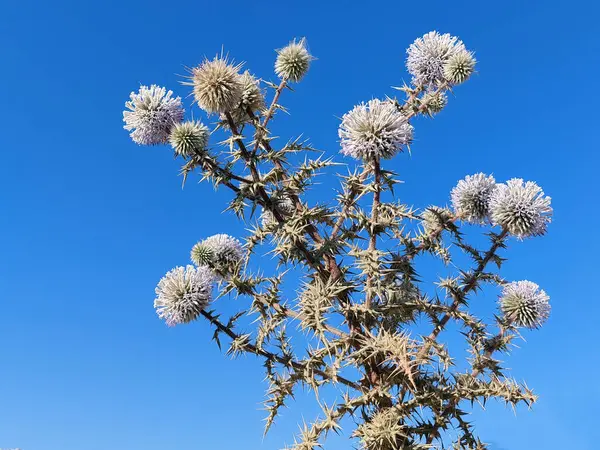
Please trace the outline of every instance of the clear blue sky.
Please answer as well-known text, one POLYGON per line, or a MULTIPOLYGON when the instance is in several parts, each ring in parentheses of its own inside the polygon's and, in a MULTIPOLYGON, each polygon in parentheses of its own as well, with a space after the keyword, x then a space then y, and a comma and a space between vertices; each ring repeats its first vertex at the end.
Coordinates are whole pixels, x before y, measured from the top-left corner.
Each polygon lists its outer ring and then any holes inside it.
MULTIPOLYGON (((594 283, 598 278, 598 184, 598 80, 600 40, 596 32, 600 8, 592 1, 498 2, 314 2, 97 1, 4 2, 0 8, 0 55, 2 155, 0 173, 0 448, 20 447, 24 450, 276 449, 291 441, 304 407, 308 419, 313 409, 302 395, 264 442, 261 437, 263 388, 260 362, 250 357, 231 362, 209 340, 211 332, 205 322, 169 330, 155 315, 152 305, 154 285, 167 269, 187 261, 188 250, 196 240, 216 232, 241 233, 232 216, 220 214, 226 192, 215 194, 209 185, 190 182, 184 191, 169 149, 136 147, 121 126, 123 102, 141 83, 166 85, 184 98, 188 93, 177 75, 223 48, 262 78, 272 79, 273 49, 298 36, 306 36, 316 60, 305 82, 283 100, 293 116, 279 118, 277 132, 284 138, 302 132, 329 154, 337 153, 337 119, 357 102, 394 93, 389 87, 405 80, 404 50, 415 38, 433 29, 459 35, 479 58, 478 75, 457 90, 447 109, 435 120, 417 120, 412 157, 403 154, 390 164, 406 182, 399 195, 414 205, 443 204, 456 180, 477 171, 493 172, 500 181, 516 176, 536 180, 553 199, 555 219, 546 238, 511 243, 505 277, 537 281, 551 296, 553 315, 542 331, 525 334, 527 340, 507 363, 518 380, 526 380, 542 398, 532 411, 513 412, 491 404, 487 414, 476 414, 479 432, 499 450, 597 449, 596 420, 600 398, 597 318, 600 314, 594 283)), ((341 441, 333 441, 330 450, 347 449, 341 441)))

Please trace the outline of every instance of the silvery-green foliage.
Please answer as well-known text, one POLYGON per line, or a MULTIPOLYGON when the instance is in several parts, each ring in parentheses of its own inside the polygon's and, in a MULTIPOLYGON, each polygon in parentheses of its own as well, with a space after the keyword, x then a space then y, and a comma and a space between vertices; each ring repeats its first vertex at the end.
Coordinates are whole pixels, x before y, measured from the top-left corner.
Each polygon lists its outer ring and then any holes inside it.
POLYGON ((208 143, 210 133, 208 127, 198 121, 187 121, 185 122, 176 124, 170 132, 169 141, 175 152, 179 156, 186 158, 203 154, 206 150, 208 143))
POLYGON ((525 182, 521 179, 515 178, 498 185, 490 200, 491 219, 494 224, 504 227, 513 235, 521 239, 533 236, 539 236, 545 234, 552 217, 551 198, 545 195, 540 186, 531 181, 525 182))
POLYGON ((500 308, 508 320, 518 326, 532 329, 540 327, 549 317, 550 311, 549 297, 537 284, 530 281, 519 281, 510 283, 504 286, 500 300, 500 308))
POLYGON ((149 89, 147 86, 141 86, 138 92, 130 94, 130 100, 125 103, 127 109, 123 113, 124 128, 129 131, 133 141, 141 145, 152 145, 163 144, 168 141, 170 132, 174 125, 178 123, 183 119, 184 113, 180 97, 172 98, 173 92, 157 85, 151 85, 149 89))
POLYGON ((366 103, 362 103, 356 106, 342 117, 342 121, 338 133, 341 140, 341 153, 352 158, 367 160, 374 158, 380 158, 389 159, 411 142, 413 138, 413 128, 404 114, 400 112, 394 103, 390 101, 382 101, 378 99, 373 99, 366 103))
POLYGON ((451 194, 452 205, 457 216, 463 220, 473 223, 482 223, 489 219, 491 198, 496 189, 497 185, 494 176, 479 173, 478 174, 470 175, 459 181, 456 187, 452 189, 451 194))
POLYGON ((285 47, 281 49, 277 50, 277 58, 275 64, 275 73, 283 80, 294 82, 299 82, 307 72, 313 59, 306 47, 306 41, 304 38, 298 41, 294 40, 285 47))
MULTIPOLYGON (((502 362, 521 329, 539 328, 550 314, 549 295, 529 281, 506 283, 501 272, 508 244, 520 244, 509 236, 521 238, 545 234, 552 212, 550 201, 536 183, 514 179, 499 185, 492 176, 480 173, 462 178, 450 192, 421 194, 451 199, 451 207, 431 206, 422 210, 402 202, 411 195, 394 170, 409 171, 411 161, 398 154, 413 141, 413 118, 425 115, 432 117, 447 105, 449 88, 455 95, 474 70, 475 58, 456 37, 431 31, 409 47, 407 66, 415 84, 398 88, 406 97, 362 102, 342 117, 338 132, 342 154, 355 159, 349 171, 344 168, 338 195, 329 197, 316 175, 329 175, 339 165, 331 148, 320 153, 307 142, 300 127, 295 135, 278 138, 270 129, 290 92, 289 83, 302 81, 312 59, 302 39, 278 51, 274 67, 280 83, 263 82, 273 93, 263 91, 255 77, 223 57, 207 60, 193 70, 189 84, 200 108, 219 119, 208 151, 209 130, 197 119, 184 122, 180 99, 160 87, 144 88, 128 104, 124 117, 136 143, 170 143, 181 161, 184 180, 194 175, 231 194, 228 210, 243 222, 248 234, 242 240, 220 233, 195 243, 189 255, 195 266, 177 267, 165 275, 156 288, 155 311, 171 326, 203 317, 215 328, 213 338, 220 347, 228 341, 227 355, 252 354, 262 359, 267 384, 266 431, 275 424, 282 407, 289 406, 299 388, 313 390, 322 413, 303 424, 291 450, 322 450, 330 432, 341 433, 352 441, 349 446, 369 450, 429 450, 434 448, 485 449, 471 421, 464 420, 469 408, 496 398, 512 406, 533 404, 537 398, 530 388, 507 376, 502 362), (470 309, 470 302, 488 303, 499 294, 499 314, 479 318, 470 309), (222 304, 236 298, 224 310, 239 309, 231 318, 222 318, 224 312, 208 310, 214 285, 222 304), (446 333, 459 329, 468 353, 446 345, 446 333), (487 239, 474 245, 463 224, 481 224, 487 239), (432 257, 445 264, 444 277, 426 273, 432 257), (276 259, 276 269, 270 270, 261 264, 267 254, 276 259), (305 195, 312 188, 317 195, 305 195)), ((431 163, 421 186, 439 185, 451 169, 431 163)), ((460 158, 460 148, 443 148, 460 158)))
POLYGON ((185 267, 177 267, 168 272, 160 281, 156 288, 156 295, 154 306, 159 317, 165 321, 170 326, 191 322, 197 318, 208 305, 212 298, 212 286, 215 280, 214 272, 206 266, 193 267, 189 265, 185 267))
POLYGON ((216 113, 224 113, 232 111, 239 106, 242 98, 244 86, 242 78, 238 72, 243 65, 230 62, 227 57, 218 56, 211 60, 205 59, 199 66, 192 69, 191 81, 184 84, 193 86, 194 97, 198 106, 209 114, 216 113))
POLYGON ((408 71, 412 76, 412 82, 416 85, 435 85, 443 82, 448 81, 444 73, 446 63, 455 55, 466 50, 462 41, 456 37, 449 34, 441 34, 436 31, 432 31, 415 40, 407 50, 407 59, 406 63, 408 71))

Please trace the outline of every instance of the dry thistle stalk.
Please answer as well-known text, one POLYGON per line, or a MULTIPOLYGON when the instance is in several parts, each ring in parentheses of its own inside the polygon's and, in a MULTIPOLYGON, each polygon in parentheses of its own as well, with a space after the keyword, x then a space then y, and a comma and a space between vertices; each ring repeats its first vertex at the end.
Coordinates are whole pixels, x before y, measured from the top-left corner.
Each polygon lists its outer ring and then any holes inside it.
POLYGON ((357 160, 357 172, 340 177, 342 188, 338 197, 317 205, 306 203, 305 194, 317 174, 335 165, 333 157, 314 156, 314 148, 297 138, 281 144, 270 135, 269 125, 282 107, 280 97, 289 83, 298 83, 306 76, 313 60, 303 38, 278 50, 274 68, 280 84, 262 82, 224 56, 204 60, 189 77, 196 103, 208 115, 218 115, 218 125, 212 133, 199 121, 185 121, 181 101, 164 88, 142 86, 125 105, 124 122, 134 142, 143 145, 170 144, 176 156, 183 160, 182 175, 199 173, 202 179, 231 191, 230 210, 251 229, 248 236, 236 238, 222 234, 201 238, 191 250, 192 265, 169 270, 156 289, 155 307, 159 316, 172 326, 204 317, 215 327, 215 340, 229 339, 229 355, 252 353, 263 359, 267 380, 267 431, 299 385, 310 387, 318 395, 325 384, 339 388, 338 402, 330 407, 321 401, 322 414, 302 427, 291 448, 298 450, 323 448, 328 433, 341 430, 340 421, 351 415, 356 426, 346 436, 366 450, 449 448, 481 449, 486 447, 464 416, 467 405, 495 398, 515 406, 537 400, 531 390, 505 375, 496 357, 508 351, 520 328, 538 329, 550 315, 549 296, 531 281, 506 282, 499 273, 509 239, 515 242, 545 234, 552 215, 550 200, 536 183, 515 178, 502 183, 483 173, 465 176, 448 195, 451 207, 430 205, 420 212, 395 200, 393 188, 400 180, 384 166, 385 160, 397 157, 412 143, 415 116, 433 117, 448 104, 447 91, 467 80, 475 70, 476 59, 457 37, 433 31, 416 40, 408 49, 407 68, 413 83, 398 89, 406 94, 406 99, 384 98, 362 102, 342 117, 339 129, 341 155, 357 160), (419 256, 430 254, 452 263, 451 245, 472 257, 472 266, 459 268, 454 276, 438 280, 436 297, 428 297, 418 274, 419 256), (458 322, 468 343, 470 371, 457 370, 455 361, 468 355, 452 355, 439 339, 449 322, 458 322), (497 315, 489 323, 469 313, 469 304, 485 284, 495 286, 499 297, 497 315), (220 297, 233 293, 245 301, 245 308, 227 321, 209 308, 218 289, 220 297), (249 263, 262 246, 278 258, 279 270, 270 275, 252 273, 249 263), (488 232, 489 248, 478 249, 469 244, 460 228, 466 223, 478 224, 488 232), (424 338, 410 332, 417 317, 431 321, 431 333, 424 338), (287 299, 281 287, 285 277, 296 277, 297 297, 287 299), (238 319, 247 314, 255 316, 249 330, 239 331, 238 319), (290 335, 300 333, 306 348, 294 349, 290 335), (293 153, 305 153, 304 163, 295 166, 289 158, 293 153), (260 83, 274 90, 270 102, 260 83))

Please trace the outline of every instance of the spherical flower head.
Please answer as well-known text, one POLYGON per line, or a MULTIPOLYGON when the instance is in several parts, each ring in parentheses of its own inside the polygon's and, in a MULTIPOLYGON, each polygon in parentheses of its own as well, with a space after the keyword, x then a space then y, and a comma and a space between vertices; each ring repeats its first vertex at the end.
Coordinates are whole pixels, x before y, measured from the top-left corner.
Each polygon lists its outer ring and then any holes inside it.
POLYGON ((502 294, 499 301, 500 307, 505 317, 512 323, 518 326, 532 329, 539 328, 546 321, 549 316, 551 308, 549 302, 549 297, 537 284, 530 281, 519 281, 510 283, 504 286, 502 294))
POLYGON ((493 176, 480 173, 468 176, 464 179, 459 181, 456 187, 451 190, 451 200, 453 208, 457 216, 463 220, 472 223, 483 223, 489 218, 490 212, 490 204, 491 198, 496 189, 497 185, 493 176))
POLYGON ((545 195, 541 188, 534 182, 529 181, 525 183, 522 179, 514 178, 503 184, 499 184, 491 198, 490 203, 491 220, 494 225, 500 225, 513 235, 520 239, 533 236, 537 236, 545 234, 552 217, 551 198, 545 195))
POLYGON ((358 159, 369 160, 373 158, 390 158, 413 140, 413 129, 405 115, 401 113, 392 101, 382 101, 378 99, 374 99, 365 104, 357 105, 349 112, 344 115, 338 133, 341 140, 341 154, 358 159))
POLYGON ((449 209, 436 206, 430 206, 421 214, 423 230, 426 235, 430 236, 439 237, 440 232, 444 230, 453 219, 453 214, 449 209))
POLYGON ((234 65, 226 57, 218 56, 211 60, 206 59, 202 64, 192 70, 191 82, 184 84, 193 85, 195 99, 200 108, 210 114, 215 113, 223 113, 231 111, 238 107, 242 98, 243 90, 242 80, 239 73, 242 64, 234 65))
MULTIPOLYGON (((235 124, 239 126, 252 120, 248 112, 248 109, 254 113, 261 113, 265 108, 265 101, 264 94, 260 87, 259 81, 247 71, 246 71, 239 77, 243 87, 242 94, 239 106, 235 109, 231 111, 231 115, 235 124)), ((221 120, 223 120, 225 126, 228 126, 225 115, 221 115, 221 120)))
POLYGON ((171 145, 177 155, 187 158, 197 155, 205 154, 208 144, 209 134, 209 129, 199 121, 187 121, 175 125, 171 131, 169 139, 171 145))
POLYGON ((240 241, 226 234, 218 234, 209 237, 198 243, 192 248, 191 255, 192 261, 198 265, 207 265, 216 269, 222 273, 228 273, 243 260, 244 252, 240 241))
POLYGON ((474 71, 476 60, 473 55, 473 53, 463 49, 452 55, 447 61, 444 66, 444 77, 451 83, 456 85, 464 82, 471 76, 474 71))
POLYGON ((442 111, 449 101, 447 95, 443 92, 428 91, 421 97, 420 102, 424 109, 424 113, 432 116, 442 111))
POLYGON ((306 42, 304 38, 299 41, 294 40, 285 47, 276 51, 277 53, 277 58, 275 64, 275 73, 283 80, 294 82, 298 82, 307 72, 313 59, 306 47, 306 42))
POLYGON ((161 279, 156 288, 156 295, 154 306, 159 317, 165 320, 168 326, 172 326, 182 323, 188 323, 196 319, 212 300, 212 288, 215 278, 211 269, 205 266, 194 267, 190 265, 183 267, 177 267, 170 271, 161 279))
POLYGON ((173 92, 157 85, 151 85, 149 89, 147 86, 141 86, 138 92, 130 94, 130 100, 125 103, 127 110, 123 111, 124 129, 128 130, 133 141, 141 145, 152 145, 163 144, 168 142, 170 132, 174 125, 183 120, 184 111, 180 97, 172 98, 173 92))
POLYGON ((407 70, 412 76, 413 84, 417 86, 422 85, 436 85, 445 81, 444 66, 449 59, 458 52, 465 50, 464 44, 456 37, 449 34, 440 34, 436 31, 432 31, 419 38, 412 43, 407 50, 407 70))
MULTIPOLYGON (((274 196, 273 201, 276 209, 282 217, 288 217, 292 215, 296 209, 293 201, 288 197, 279 195, 281 196, 274 196)), ((260 220, 263 228, 266 228, 273 224, 278 223, 274 215, 270 210, 264 209, 260 216, 260 220)))

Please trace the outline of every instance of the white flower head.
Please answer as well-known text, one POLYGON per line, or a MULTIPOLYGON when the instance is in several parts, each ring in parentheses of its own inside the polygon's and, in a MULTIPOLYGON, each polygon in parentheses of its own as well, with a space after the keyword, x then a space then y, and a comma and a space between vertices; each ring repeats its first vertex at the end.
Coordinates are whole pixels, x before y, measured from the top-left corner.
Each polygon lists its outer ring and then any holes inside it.
POLYGON ((171 131, 169 140, 176 154, 185 158, 191 157, 191 156, 205 153, 208 145, 209 134, 209 129, 205 125, 198 121, 187 121, 175 125, 171 131))
POLYGON ((468 222, 475 223, 484 223, 489 217, 490 212, 489 207, 492 195, 496 189, 497 185, 493 176, 480 173, 472 175, 468 176, 458 182, 457 186, 452 189, 451 194, 451 200, 453 208, 457 216, 468 222))
POLYGON ((539 328, 546 321, 549 316, 551 308, 549 302, 549 297, 537 284, 530 281, 519 281, 510 283, 504 286, 499 302, 500 307, 505 317, 515 325, 532 329, 539 328))
POLYGON ((183 267, 177 267, 170 271, 161 279, 156 288, 156 295, 154 306, 159 317, 165 320, 168 326, 172 326, 183 323, 188 323, 196 319, 212 300, 212 288, 215 278, 211 269, 205 266, 194 267, 190 265, 183 267))
POLYGON ((407 70, 412 76, 413 84, 417 86, 422 85, 436 85, 446 80, 444 73, 444 67, 446 63, 452 56, 461 51, 465 51, 464 43, 456 37, 449 34, 440 34, 436 31, 432 31, 419 38, 412 43, 407 50, 407 70))
POLYGON ((490 209, 492 224, 501 226, 520 239, 532 236, 544 235, 552 218, 551 198, 545 195, 540 186, 531 181, 525 182, 521 179, 516 178, 510 180, 504 184, 499 184, 490 200, 490 209))
POLYGON ((227 57, 218 56, 211 60, 206 59, 197 67, 192 70, 191 82, 186 82, 184 84, 193 86, 195 100, 200 108, 210 114, 215 113, 223 113, 231 111, 238 107, 241 101, 243 92, 243 84, 239 72, 243 64, 236 65, 229 61, 227 57))
POLYGON ((474 71, 476 60, 473 55, 473 53, 468 51, 465 49, 461 49, 451 56, 445 64, 444 67, 444 75, 447 81, 455 85, 460 84, 467 80, 471 76, 474 71))
POLYGON ((182 121, 184 114, 180 97, 172 98, 173 92, 157 85, 151 85, 149 89, 147 86, 141 86, 138 92, 130 94, 130 100, 125 103, 127 110, 123 111, 124 130, 130 131, 130 135, 133 141, 141 145, 152 145, 163 144, 168 142, 170 132, 174 125, 182 121))
POLYGON ((338 133, 341 140, 341 154, 358 159, 368 160, 372 158, 390 158, 413 140, 413 129, 405 115, 401 113, 392 101, 382 101, 378 99, 374 99, 356 106, 342 117, 342 121, 338 133))
POLYGON ((277 53, 277 58, 275 64, 275 73, 283 80, 294 82, 298 82, 307 72, 313 59, 306 47, 306 40, 303 38, 298 41, 294 40, 285 47, 276 51, 277 53))
POLYGON ((198 265, 207 265, 214 268, 223 273, 229 272, 243 260, 244 254, 243 247, 239 240, 226 234, 215 234, 194 245, 191 252, 191 258, 194 263, 198 265))

